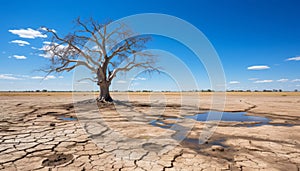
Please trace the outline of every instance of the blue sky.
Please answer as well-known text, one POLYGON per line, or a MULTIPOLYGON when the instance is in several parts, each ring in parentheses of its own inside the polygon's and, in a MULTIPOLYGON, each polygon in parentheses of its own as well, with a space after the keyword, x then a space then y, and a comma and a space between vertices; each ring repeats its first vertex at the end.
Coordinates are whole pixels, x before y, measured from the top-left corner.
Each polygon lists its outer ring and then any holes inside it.
MULTIPOLYGON (((202 31, 217 51, 225 72, 227 89, 260 89, 278 89, 289 90, 300 89, 300 24, 299 1, 281 1, 277 0, 271 1, 264 0, 260 1, 250 0, 241 1, 237 0, 204 0, 200 1, 194 0, 187 1, 171 0, 158 1, 132 0, 128 2, 112 0, 108 1, 91 0, 87 1, 71 0, 60 1, 52 0, 36 1, 30 0, 26 1, 2 0, 0 7, 1 22, 0 33, 1 37, 0 41, 0 90, 33 90, 37 89, 60 90, 72 90, 72 73, 53 74, 42 80, 46 73, 36 71, 46 66, 48 59, 38 55, 42 53, 38 49, 42 47, 44 41, 50 40, 43 35, 38 33, 38 29, 43 26, 55 29, 59 35, 64 35, 74 28, 73 20, 80 16, 83 20, 92 17, 100 22, 108 19, 115 20, 131 15, 142 13, 161 13, 175 16, 189 22, 202 31)), ((149 44, 149 48, 161 49, 172 53, 181 58, 192 71, 200 89, 207 89, 211 87, 207 74, 202 64, 193 62, 194 54, 181 44, 173 40, 155 35, 149 44)), ((154 74, 150 76, 142 73, 131 79, 130 87, 122 87, 122 76, 118 77, 119 80, 114 82, 113 89, 127 89, 178 90, 176 82, 166 74, 154 74)))

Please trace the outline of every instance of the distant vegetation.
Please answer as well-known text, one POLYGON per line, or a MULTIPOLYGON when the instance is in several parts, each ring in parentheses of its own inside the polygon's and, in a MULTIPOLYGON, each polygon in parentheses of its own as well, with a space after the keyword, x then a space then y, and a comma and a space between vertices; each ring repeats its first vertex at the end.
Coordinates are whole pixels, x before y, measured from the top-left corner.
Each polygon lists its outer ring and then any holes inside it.
MULTIPOLYGON (((146 90, 129 90, 125 91, 113 90, 110 92, 216 92, 215 90, 207 89, 205 90, 194 90, 178 91, 162 90, 163 91, 146 90)), ((298 92, 298 89, 296 89, 293 91, 285 91, 281 89, 274 89, 270 90, 266 89, 264 90, 228 90, 225 92, 298 92)), ((43 89, 41 90, 34 90, 16 91, 1 91, 4 92, 100 92, 98 91, 70 91, 72 90, 66 91, 59 91, 43 89)))

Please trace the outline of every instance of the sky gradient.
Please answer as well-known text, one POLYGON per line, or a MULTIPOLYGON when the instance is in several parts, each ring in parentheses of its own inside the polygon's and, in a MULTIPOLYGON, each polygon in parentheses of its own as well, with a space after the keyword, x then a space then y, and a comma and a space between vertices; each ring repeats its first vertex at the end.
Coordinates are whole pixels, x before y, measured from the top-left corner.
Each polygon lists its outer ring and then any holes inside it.
MULTIPOLYGON (((207 0, 199 1, 193 0, 187 1, 171 0, 157 1, 135 0, 128 2, 112 0, 107 1, 92 0, 88 1, 70 0, 60 1, 52 0, 36 1, 30 0, 26 1, 2 0, 0 7, 1 22, 0 33, 1 37, 0 41, 0 91, 15 90, 34 90, 38 89, 59 90, 72 90, 72 72, 68 73, 52 74, 45 78, 45 73, 37 71, 49 64, 48 59, 43 56, 40 49, 46 41, 52 40, 40 32, 39 27, 44 26, 54 29, 60 35, 65 35, 74 29, 74 20, 78 17, 85 19, 92 17, 97 21, 116 20, 131 15, 143 13, 161 13, 175 16, 189 22, 203 32, 218 54, 223 66, 227 82, 226 83, 227 89, 257 90, 270 89, 280 89, 288 91, 300 90, 300 24, 299 1, 279 1, 229 0, 211 1, 207 0)), ((159 36, 153 36, 153 40, 148 44, 148 48, 167 51, 179 57, 192 71, 200 89, 209 89, 211 86, 204 66, 191 60, 195 57, 191 51, 179 42, 159 36)), ((128 89, 137 90, 178 90, 175 81, 165 74, 154 74, 150 76, 146 74, 142 74, 130 79, 132 82, 130 87, 122 87, 122 76, 115 80, 112 90, 124 90, 128 89)), ((187 85, 186 90, 191 89, 187 85)))

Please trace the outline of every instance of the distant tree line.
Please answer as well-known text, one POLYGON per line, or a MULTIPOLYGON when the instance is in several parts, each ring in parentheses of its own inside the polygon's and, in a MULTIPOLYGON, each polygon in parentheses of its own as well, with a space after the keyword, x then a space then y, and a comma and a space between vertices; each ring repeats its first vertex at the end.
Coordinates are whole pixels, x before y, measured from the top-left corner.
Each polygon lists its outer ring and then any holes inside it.
MULTIPOLYGON (((203 90, 190 90, 178 91, 164 90, 160 91, 148 90, 127 90, 123 91, 117 90, 113 90, 110 92, 216 92, 215 90, 207 89, 203 90)), ((268 90, 270 89, 266 89, 262 90, 226 90, 226 92, 298 92, 298 89, 296 89, 293 91, 284 91, 281 89, 276 89, 268 90)), ((41 90, 34 90, 16 91, 4 91, 7 92, 99 92, 99 90, 85 91, 59 91, 43 89, 41 90)))

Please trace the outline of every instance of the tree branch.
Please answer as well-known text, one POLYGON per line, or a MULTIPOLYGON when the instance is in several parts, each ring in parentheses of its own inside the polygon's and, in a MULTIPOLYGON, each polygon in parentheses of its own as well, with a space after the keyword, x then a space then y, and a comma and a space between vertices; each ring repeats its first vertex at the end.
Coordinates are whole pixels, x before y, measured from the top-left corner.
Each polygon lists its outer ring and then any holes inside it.
POLYGON ((79 28, 78 30, 64 37, 60 37, 54 30, 46 28, 44 29, 53 36, 52 43, 44 46, 44 52, 49 54, 51 63, 50 70, 47 72, 61 72, 65 71, 69 72, 79 66, 84 66, 95 74, 95 79, 91 79, 89 80, 97 81, 99 85, 103 82, 110 83, 117 74, 119 72, 125 72, 137 67, 154 70, 158 70, 154 65, 155 62, 152 55, 146 52, 142 52, 145 48, 145 44, 151 39, 147 36, 138 36, 132 37, 133 33, 125 24, 121 23, 115 27, 108 27, 109 23, 99 24, 92 19, 86 23, 82 22, 79 17, 76 21, 79 28), (125 66, 119 67, 120 64, 125 61, 129 62, 125 66), (83 58, 76 59, 81 56, 83 58), (129 57, 133 55, 130 59, 129 57))

